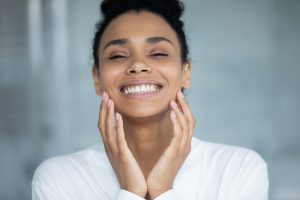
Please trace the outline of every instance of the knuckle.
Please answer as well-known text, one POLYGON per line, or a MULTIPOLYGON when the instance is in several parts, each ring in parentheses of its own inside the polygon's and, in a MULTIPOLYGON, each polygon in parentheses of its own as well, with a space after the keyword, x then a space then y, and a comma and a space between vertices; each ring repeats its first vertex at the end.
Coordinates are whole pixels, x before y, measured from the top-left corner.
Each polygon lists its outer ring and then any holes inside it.
POLYGON ((107 137, 107 141, 110 146, 113 146, 115 142, 114 141, 113 137, 109 135, 107 137))
POLYGON ((182 138, 182 134, 183 136, 182 131, 176 131, 175 134, 175 139, 177 140, 181 140, 182 138))
POLYGON ((105 134, 106 139, 110 144, 111 142, 112 138, 111 134, 108 134, 110 133, 106 131, 105 134))
POLYGON ((102 126, 101 123, 100 119, 97 123, 97 126, 100 131, 102 126))
POLYGON ((112 134, 112 130, 108 125, 105 130, 106 134, 107 132, 107 136, 109 139, 112 135, 111 132, 112 134))
POLYGON ((185 132, 189 132, 190 131, 190 127, 186 125, 184 126, 183 127, 183 131, 185 132))
POLYGON ((101 133, 104 133, 104 130, 102 126, 100 125, 99 124, 98 128, 101 133))
POLYGON ((126 160, 127 158, 126 154, 124 150, 120 150, 118 154, 119 155, 119 159, 122 160, 126 160))

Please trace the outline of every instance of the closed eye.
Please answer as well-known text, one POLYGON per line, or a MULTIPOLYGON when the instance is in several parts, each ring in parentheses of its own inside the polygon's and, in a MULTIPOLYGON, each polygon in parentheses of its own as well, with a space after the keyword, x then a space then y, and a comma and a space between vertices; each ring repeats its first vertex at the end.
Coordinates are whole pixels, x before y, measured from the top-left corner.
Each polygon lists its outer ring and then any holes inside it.
POLYGON ((165 57, 169 55, 165 53, 164 53, 155 53, 150 55, 153 57, 165 57))
POLYGON ((112 56, 108 59, 113 60, 119 60, 127 58, 126 56, 122 55, 116 55, 112 56))

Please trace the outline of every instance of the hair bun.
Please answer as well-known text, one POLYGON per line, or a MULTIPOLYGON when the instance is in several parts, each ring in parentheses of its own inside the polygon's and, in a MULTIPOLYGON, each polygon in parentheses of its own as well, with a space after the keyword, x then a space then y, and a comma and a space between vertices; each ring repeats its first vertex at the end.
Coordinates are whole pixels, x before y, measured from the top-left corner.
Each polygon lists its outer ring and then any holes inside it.
POLYGON ((107 17, 119 12, 123 10, 124 9, 128 10, 128 7, 132 7, 134 11, 135 10, 142 10, 146 8, 150 8, 152 7, 154 11, 158 8, 159 8, 165 12, 165 13, 173 17, 171 18, 175 18, 180 19, 183 13, 184 9, 184 4, 178 0, 104 0, 101 4, 100 9, 103 16, 103 17, 107 17))

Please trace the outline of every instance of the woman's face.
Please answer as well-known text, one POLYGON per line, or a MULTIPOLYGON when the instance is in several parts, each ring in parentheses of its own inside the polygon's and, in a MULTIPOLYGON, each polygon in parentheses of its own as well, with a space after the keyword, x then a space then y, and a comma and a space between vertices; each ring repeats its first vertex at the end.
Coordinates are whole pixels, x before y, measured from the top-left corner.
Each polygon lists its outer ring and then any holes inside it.
POLYGON ((110 98, 114 101, 117 111, 123 115, 129 117, 148 117, 158 115, 164 113, 169 110, 169 104, 172 99, 175 99, 176 93, 183 87, 188 87, 190 80, 190 71, 183 71, 183 66, 188 63, 181 63, 181 57, 180 46, 176 34, 164 19, 157 15, 146 11, 140 12, 129 12, 121 15, 111 22, 105 30, 102 36, 98 53, 100 64, 99 71, 94 67, 94 79, 96 90, 99 95, 104 91, 108 93, 110 98))

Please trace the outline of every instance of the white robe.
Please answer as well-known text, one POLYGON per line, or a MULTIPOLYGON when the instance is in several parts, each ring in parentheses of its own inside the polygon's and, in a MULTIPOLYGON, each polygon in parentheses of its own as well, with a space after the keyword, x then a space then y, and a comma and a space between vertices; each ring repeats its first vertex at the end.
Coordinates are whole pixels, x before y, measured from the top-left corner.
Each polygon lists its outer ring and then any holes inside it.
MULTIPOLYGON (((267 166, 263 159, 254 151, 244 148, 201 141, 197 138, 193 138, 191 151, 178 173, 173 184, 173 189, 165 192, 154 200, 267 200, 269 183, 268 178, 267 166)), ((72 154, 51 158, 45 161, 36 169, 32 184, 32 200, 141 200, 145 199, 130 192, 120 189, 120 186, 104 150, 98 145, 94 146, 72 154)))

